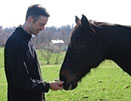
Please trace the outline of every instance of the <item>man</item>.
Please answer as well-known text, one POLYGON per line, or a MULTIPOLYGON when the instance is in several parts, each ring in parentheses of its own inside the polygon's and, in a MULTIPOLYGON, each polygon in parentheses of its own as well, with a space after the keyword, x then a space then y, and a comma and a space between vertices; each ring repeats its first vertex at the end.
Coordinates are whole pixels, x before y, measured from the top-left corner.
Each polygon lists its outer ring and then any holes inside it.
POLYGON ((45 8, 44 8, 39 5, 33 5, 28 8, 26 16, 26 20, 23 26, 20 26, 16 28, 16 29, 6 42, 4 54, 5 60, 5 71, 7 79, 8 85, 8 101, 45 101, 44 94, 46 91, 47 93, 49 89, 56 90, 62 89, 62 86, 63 82, 61 81, 55 81, 48 83, 42 80, 40 68, 40 66, 38 62, 36 52, 33 46, 31 39, 32 35, 38 35, 38 33, 42 30, 44 30, 44 28, 47 23, 49 15, 45 8))

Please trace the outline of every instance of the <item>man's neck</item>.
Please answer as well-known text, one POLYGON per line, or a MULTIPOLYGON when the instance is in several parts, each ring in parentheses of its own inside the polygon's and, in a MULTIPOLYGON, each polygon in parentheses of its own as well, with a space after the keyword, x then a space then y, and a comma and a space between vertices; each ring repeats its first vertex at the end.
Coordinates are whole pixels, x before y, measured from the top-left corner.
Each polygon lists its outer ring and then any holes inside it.
POLYGON ((22 27, 24 31, 31 35, 32 35, 29 30, 29 28, 27 24, 28 23, 24 23, 24 25, 22 27))

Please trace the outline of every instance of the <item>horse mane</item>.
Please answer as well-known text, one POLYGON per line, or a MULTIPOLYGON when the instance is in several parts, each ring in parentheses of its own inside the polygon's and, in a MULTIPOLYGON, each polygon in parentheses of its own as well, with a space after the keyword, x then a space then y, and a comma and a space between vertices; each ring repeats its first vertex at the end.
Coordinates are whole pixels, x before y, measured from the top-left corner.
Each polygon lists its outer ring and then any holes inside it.
MULTIPOLYGON (((99 22, 95 20, 89 20, 90 25, 93 26, 97 27, 104 26, 114 26, 118 24, 113 24, 105 22, 99 22)), ((81 25, 76 25, 73 29, 71 33, 79 27, 81 25)))
MULTIPOLYGON (((106 22, 101 22, 94 20, 88 20, 88 21, 91 26, 90 26, 94 32, 96 32, 95 28, 106 28, 110 26, 113 27, 113 26, 121 28, 130 29, 131 31, 131 26, 123 25, 118 24, 114 24, 106 22)), ((71 33, 71 37, 69 38, 71 38, 74 31, 78 28, 80 28, 78 27, 82 25, 80 24, 81 25, 77 25, 72 29, 71 33)), ((76 36, 76 35, 75 34, 75 36, 76 36)))
MULTIPOLYGON (((93 20, 88 20, 90 25, 92 26, 89 26, 93 29, 91 30, 95 32, 93 33, 96 33, 95 28, 98 27, 96 28, 104 27, 102 28, 109 26, 116 26, 118 24, 113 24, 105 22, 100 22, 93 20)), ((70 39, 70 43, 71 41, 71 39, 74 31, 77 31, 75 30, 79 28, 80 25, 81 27, 81 24, 77 24, 72 30, 70 36, 71 34, 70 39)), ((75 34, 72 41, 72 42, 76 43, 75 42, 74 40, 78 40, 79 38, 77 34, 75 34)), ((80 41, 80 40, 79 39, 79 41, 80 41)))
POLYGON ((93 20, 89 20, 89 22, 91 25, 98 26, 108 25, 111 26, 116 24, 113 24, 105 22, 100 22, 93 20))

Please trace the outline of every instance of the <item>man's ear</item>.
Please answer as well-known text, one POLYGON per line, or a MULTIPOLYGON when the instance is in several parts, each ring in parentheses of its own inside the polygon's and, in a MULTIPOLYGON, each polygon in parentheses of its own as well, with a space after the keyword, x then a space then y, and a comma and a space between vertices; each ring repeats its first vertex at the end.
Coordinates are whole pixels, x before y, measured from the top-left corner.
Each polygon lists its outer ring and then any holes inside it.
POLYGON ((29 16, 27 19, 27 20, 29 23, 33 22, 33 20, 32 16, 29 16))

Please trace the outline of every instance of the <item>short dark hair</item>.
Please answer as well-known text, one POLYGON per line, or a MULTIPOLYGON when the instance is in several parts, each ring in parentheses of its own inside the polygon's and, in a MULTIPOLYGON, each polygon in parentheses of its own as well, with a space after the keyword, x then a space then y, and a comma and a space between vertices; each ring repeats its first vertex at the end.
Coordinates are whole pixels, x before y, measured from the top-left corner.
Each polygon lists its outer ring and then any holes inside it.
POLYGON ((36 20, 42 15, 47 17, 51 16, 49 14, 44 7, 43 7, 39 4, 34 4, 36 5, 31 5, 28 9, 26 15, 26 21, 28 17, 31 16, 32 16, 32 18, 36 20))

